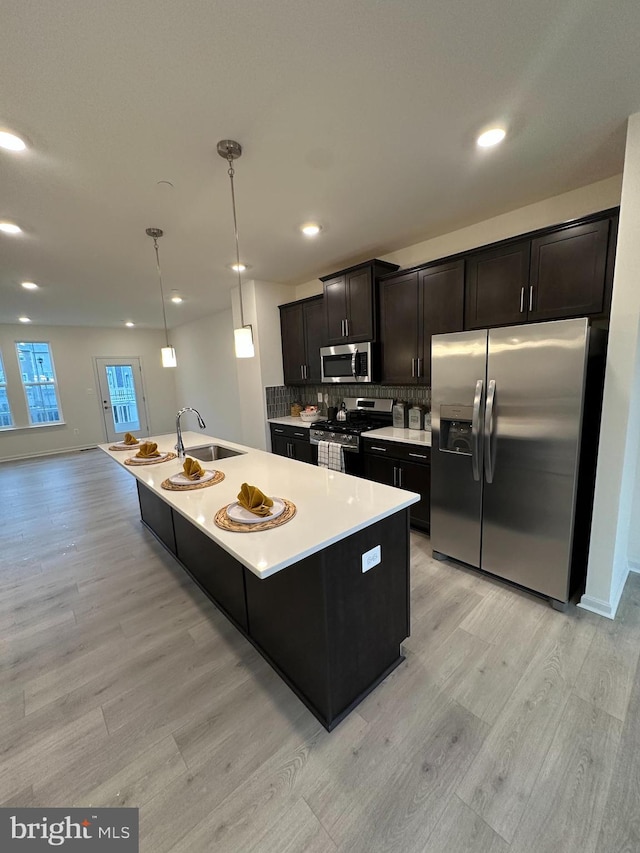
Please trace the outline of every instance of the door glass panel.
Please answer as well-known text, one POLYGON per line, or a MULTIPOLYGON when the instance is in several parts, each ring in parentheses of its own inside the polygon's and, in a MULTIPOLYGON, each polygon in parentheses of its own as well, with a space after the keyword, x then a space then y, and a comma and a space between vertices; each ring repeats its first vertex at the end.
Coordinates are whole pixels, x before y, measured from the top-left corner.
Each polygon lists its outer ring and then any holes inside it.
POLYGON ((132 365, 105 365, 113 424, 113 429, 117 434, 140 430, 140 423, 132 365))

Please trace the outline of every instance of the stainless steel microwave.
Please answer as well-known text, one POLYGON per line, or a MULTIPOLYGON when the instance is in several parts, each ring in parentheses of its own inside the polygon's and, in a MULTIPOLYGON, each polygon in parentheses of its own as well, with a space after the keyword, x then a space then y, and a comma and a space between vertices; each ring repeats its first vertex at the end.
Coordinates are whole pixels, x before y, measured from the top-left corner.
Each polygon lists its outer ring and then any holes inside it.
POLYGON ((322 382, 332 383, 361 383, 374 381, 374 362, 375 346, 370 342, 365 343, 347 344, 320 348, 322 382))

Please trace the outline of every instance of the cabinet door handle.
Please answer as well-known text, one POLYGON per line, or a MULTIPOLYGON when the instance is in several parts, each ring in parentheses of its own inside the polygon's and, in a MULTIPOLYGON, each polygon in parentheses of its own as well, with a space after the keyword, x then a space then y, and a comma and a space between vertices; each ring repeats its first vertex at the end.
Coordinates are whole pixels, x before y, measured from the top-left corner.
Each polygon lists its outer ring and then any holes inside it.
POLYGON ((422 454, 409 452, 408 456, 416 458, 426 459, 428 458, 426 454, 422 454))
POLYGON ((402 468, 400 467, 398 467, 398 487, 402 488, 402 468))
POLYGON ((304 367, 301 363, 300 365, 300 371, 301 379, 304 379, 304 367))
POLYGON ((393 486, 396 487, 397 483, 397 469, 395 465, 393 468, 393 486))
POLYGON ((529 289, 529 311, 531 312, 533 309, 533 301, 534 287, 532 284, 529 289))
POLYGON ((349 322, 348 318, 344 320, 345 326, 345 337, 348 337, 349 335, 349 322))
POLYGON ((417 363, 417 369, 416 374, 417 372, 417 377, 420 378, 422 374, 421 370, 421 366, 422 358, 419 357, 416 359, 417 363))
POLYGON ((415 378, 415 358, 412 358, 411 361, 411 366, 412 364, 411 370, 412 374, 412 378, 415 378))
POLYGON ((524 303, 525 287, 523 286, 521 287, 520 300, 520 313, 524 313, 524 303))
POLYGON ((369 449, 382 452, 386 452, 387 450, 387 448, 375 446, 371 446, 371 448, 369 449))

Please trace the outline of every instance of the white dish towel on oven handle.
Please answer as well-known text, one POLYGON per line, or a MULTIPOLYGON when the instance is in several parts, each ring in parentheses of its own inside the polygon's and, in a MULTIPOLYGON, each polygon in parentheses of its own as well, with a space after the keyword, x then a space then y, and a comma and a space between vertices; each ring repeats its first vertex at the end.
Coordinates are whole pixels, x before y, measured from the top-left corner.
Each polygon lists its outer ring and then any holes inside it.
POLYGON ((343 447, 339 443, 324 441, 320 441, 318 445, 318 466, 341 472, 345 471, 343 447))

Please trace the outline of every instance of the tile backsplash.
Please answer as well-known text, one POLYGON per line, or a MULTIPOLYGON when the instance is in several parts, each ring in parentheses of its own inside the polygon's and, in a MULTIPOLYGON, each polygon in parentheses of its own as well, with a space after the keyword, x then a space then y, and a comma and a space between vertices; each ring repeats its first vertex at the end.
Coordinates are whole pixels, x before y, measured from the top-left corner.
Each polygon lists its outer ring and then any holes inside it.
POLYGON ((430 409, 431 389, 425 386, 386 386, 360 383, 356 384, 294 386, 270 386, 265 388, 268 419, 289 416, 291 405, 296 402, 320 406, 322 411, 326 411, 327 406, 339 406, 345 397, 363 397, 400 399, 412 404, 416 403, 430 409), (318 402, 318 393, 329 395, 327 404, 318 402))

